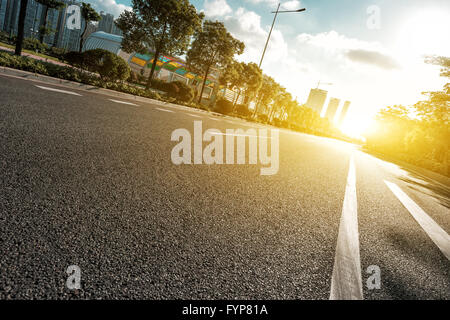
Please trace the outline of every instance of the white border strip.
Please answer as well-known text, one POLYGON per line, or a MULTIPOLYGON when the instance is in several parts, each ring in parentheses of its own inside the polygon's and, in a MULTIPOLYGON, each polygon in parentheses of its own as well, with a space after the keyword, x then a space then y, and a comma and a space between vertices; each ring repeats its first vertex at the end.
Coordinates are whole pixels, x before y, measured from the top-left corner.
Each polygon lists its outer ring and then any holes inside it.
POLYGON ((161 108, 154 108, 157 110, 170 113, 174 113, 175 111, 170 110, 161 108))
POLYGON ((403 191, 395 184, 391 182, 384 181, 389 188, 400 201, 431 239, 446 257, 450 261, 450 236, 422 209, 403 191))
POLYGON ((130 105, 137 106, 139 105, 130 102, 120 101, 122 100, 107 99, 110 101, 121 104, 130 105))
POLYGON ((331 285, 330 300, 362 300, 363 296, 360 261, 359 239, 357 213, 356 177, 353 154, 350 159, 349 171, 347 181, 345 195, 340 223, 334 264, 331 285))
POLYGON ((83 95, 74 92, 58 89, 43 86, 35 85, 37 87, 44 90, 53 91, 55 92, 69 94, 78 96, 82 96, 83 95))

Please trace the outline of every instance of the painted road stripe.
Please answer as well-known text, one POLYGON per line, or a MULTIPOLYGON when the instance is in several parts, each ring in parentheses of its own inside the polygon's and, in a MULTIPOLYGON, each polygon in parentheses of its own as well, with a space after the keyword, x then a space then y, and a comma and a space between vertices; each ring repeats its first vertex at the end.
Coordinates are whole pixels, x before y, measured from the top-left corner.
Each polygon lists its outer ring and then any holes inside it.
POLYGON ((174 111, 160 108, 154 108, 157 110, 170 113, 174 113, 174 111))
POLYGON ((214 121, 218 121, 220 120, 212 117, 210 117, 208 118, 214 121))
POLYGON ((196 115, 188 113, 185 113, 188 115, 195 118, 201 118, 201 116, 196 115))
POLYGON ((48 87, 43 86, 35 85, 37 87, 44 90, 52 91, 62 93, 74 95, 79 96, 81 96, 82 95, 74 92, 63 90, 58 89, 54 88, 48 87))
POLYGON ((352 154, 350 161, 349 170, 340 224, 331 284, 330 300, 362 300, 363 296, 360 259, 359 240, 357 214, 356 177, 354 163, 354 159, 352 154))
POLYGON ((121 104, 130 105, 137 106, 139 105, 129 102, 123 101, 111 99, 107 99, 110 101, 121 104))
POLYGON ((271 135, 270 137, 266 136, 248 135, 249 134, 238 134, 232 133, 234 134, 229 133, 217 132, 212 132, 209 134, 214 135, 230 136, 243 137, 255 138, 264 139, 273 139, 273 137, 271 135))
POLYGON ((410 197, 395 184, 387 181, 384 181, 389 188, 400 201, 406 209, 410 212, 413 217, 417 222, 446 257, 450 261, 450 237, 432 218, 413 201, 410 197))

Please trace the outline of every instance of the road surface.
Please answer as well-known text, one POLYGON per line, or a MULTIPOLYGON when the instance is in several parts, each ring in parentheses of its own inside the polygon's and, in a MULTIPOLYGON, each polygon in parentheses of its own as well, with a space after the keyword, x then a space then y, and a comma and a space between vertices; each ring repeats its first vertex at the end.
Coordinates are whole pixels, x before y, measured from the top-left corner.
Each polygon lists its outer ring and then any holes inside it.
POLYGON ((202 121, 204 129, 260 128, 260 125, 182 107, 156 105, 0 75, 0 299, 132 298, 156 299, 450 299, 450 266, 449 255, 450 209, 449 186, 363 153, 356 146, 335 140, 280 130, 279 173, 269 176, 260 175, 260 165, 174 165, 171 160, 172 149, 177 143, 171 140, 172 131, 182 128, 192 131, 194 121, 202 121), (81 290, 72 290, 66 287, 67 269, 71 265, 79 266, 81 273, 81 290), (367 285, 377 283, 376 270, 380 271, 379 289, 367 285))

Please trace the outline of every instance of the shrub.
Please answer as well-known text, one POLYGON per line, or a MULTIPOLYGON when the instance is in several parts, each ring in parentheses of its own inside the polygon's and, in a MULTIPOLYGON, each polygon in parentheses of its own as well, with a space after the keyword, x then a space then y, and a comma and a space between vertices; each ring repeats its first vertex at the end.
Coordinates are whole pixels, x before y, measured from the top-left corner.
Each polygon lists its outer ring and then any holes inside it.
POLYGON ((258 120, 263 123, 268 123, 268 121, 269 119, 267 114, 259 114, 258 116, 258 120))
POLYGON ((2 42, 9 43, 10 39, 9 33, 2 31, 0 31, 0 41, 2 42))
POLYGON ((241 115, 242 116, 247 117, 251 115, 251 114, 250 110, 249 110, 247 105, 239 104, 237 105, 236 106, 236 110, 237 114, 241 115))
POLYGON ((38 39, 30 38, 25 38, 23 41, 23 47, 24 49, 42 53, 49 51, 49 49, 48 45, 41 43, 38 39))
POLYGON ((129 78, 130 74, 130 68, 124 59, 104 49, 94 49, 82 53, 74 52, 69 52, 63 56, 64 58, 70 65, 98 73, 103 81, 106 82, 110 81, 114 82, 118 80, 125 80, 129 78))
POLYGON ((189 103, 190 102, 194 99, 194 91, 190 86, 183 82, 177 81, 168 84, 168 95, 173 97, 180 101, 189 103))
POLYGON ((47 54, 51 56, 60 59, 58 60, 63 60, 65 55, 67 52, 67 50, 63 48, 61 48, 51 47, 47 52, 47 54))
POLYGON ((83 53, 81 53, 74 51, 70 51, 72 52, 67 52, 64 56, 64 60, 69 64, 75 67, 77 67, 82 68, 83 66, 84 61, 84 57, 83 53))
POLYGON ((233 103, 223 98, 220 98, 216 103, 215 110, 220 113, 224 114, 228 114, 232 112, 233 110, 233 103))

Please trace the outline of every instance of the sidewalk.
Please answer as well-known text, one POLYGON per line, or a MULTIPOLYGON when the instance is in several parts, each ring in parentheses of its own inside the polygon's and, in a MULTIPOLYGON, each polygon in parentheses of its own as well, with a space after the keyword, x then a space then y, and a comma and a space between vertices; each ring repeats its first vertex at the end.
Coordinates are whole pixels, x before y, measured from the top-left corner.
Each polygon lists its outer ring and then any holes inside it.
MULTIPOLYGON (((62 66, 68 66, 70 65, 60 62, 50 59, 45 58, 40 56, 35 55, 24 52, 22 52, 22 56, 29 57, 33 59, 42 61, 46 62, 51 63, 62 66)), ((0 50, 11 52, 14 52, 14 49, 8 48, 9 47, 0 46, 0 50)))

